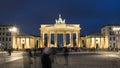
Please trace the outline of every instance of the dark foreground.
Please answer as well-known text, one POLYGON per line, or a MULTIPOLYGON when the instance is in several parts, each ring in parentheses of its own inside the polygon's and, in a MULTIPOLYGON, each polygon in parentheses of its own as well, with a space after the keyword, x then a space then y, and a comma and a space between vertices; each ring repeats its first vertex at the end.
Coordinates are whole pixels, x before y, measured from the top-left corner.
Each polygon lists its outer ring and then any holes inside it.
MULTIPOLYGON (((119 54, 120 52, 73 52, 75 53, 70 53, 69 57, 69 61, 68 65, 65 65, 65 63, 64 58, 62 54, 58 54, 55 61, 52 66, 52 68, 119 68, 120 66, 120 54, 119 54)), ((22 52, 16 52, 14 53, 10 56, 9 56, 6 54, 1 54, 0 57, 0 68, 41 68, 41 57, 40 55, 32 58, 33 59, 33 63, 30 63, 29 58, 27 54, 28 53, 22 52)))

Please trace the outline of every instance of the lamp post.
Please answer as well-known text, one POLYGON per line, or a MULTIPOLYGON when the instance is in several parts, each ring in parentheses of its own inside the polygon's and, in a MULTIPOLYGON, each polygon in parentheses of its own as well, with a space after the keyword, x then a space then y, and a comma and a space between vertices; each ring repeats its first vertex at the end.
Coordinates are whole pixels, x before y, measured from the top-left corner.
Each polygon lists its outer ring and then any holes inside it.
POLYGON ((117 52, 119 49, 119 43, 118 39, 119 41, 120 31, 120 27, 113 27, 113 31, 115 32, 116 44, 115 49, 116 47, 117 52))
MULTIPOLYGON (((10 45, 10 49, 11 47, 13 48, 15 46, 15 43, 16 41, 15 41, 15 36, 17 34, 18 31, 18 28, 17 27, 14 27, 14 26, 9 29, 10 32, 11 32, 11 37, 13 38, 11 39, 11 45, 10 45), (13 47, 12 47, 13 46, 13 47)), ((17 48, 18 48, 18 45, 17 48)))

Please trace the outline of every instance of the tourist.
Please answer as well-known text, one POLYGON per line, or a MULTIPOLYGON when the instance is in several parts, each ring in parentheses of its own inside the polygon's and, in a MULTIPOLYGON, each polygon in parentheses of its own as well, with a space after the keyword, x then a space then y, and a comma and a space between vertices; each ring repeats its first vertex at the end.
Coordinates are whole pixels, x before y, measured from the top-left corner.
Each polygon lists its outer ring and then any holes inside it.
POLYGON ((37 55, 36 51, 37 53, 37 49, 35 47, 34 52, 34 57, 38 56, 37 55))
POLYGON ((50 48, 46 47, 45 48, 43 51, 43 53, 41 57, 42 68, 52 68, 52 63, 50 57, 51 52, 50 48))
POLYGON ((32 57, 33 57, 31 49, 29 49, 28 52, 29 60, 30 64, 33 64, 33 60, 32 57))
POLYGON ((54 64, 55 60, 57 60, 56 57, 56 50, 53 46, 51 50, 52 52, 51 56, 51 60, 54 64))
POLYGON ((9 48, 8 51, 9 56, 11 56, 12 49, 9 48))
POLYGON ((68 59, 69 51, 67 47, 64 47, 64 55, 65 61, 65 65, 68 65, 68 59))

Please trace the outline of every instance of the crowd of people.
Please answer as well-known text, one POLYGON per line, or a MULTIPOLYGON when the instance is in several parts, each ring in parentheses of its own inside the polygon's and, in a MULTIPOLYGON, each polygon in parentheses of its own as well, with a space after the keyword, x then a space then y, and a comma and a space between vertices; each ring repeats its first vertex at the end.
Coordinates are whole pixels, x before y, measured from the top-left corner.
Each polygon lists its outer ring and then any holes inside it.
MULTIPOLYGON (((44 49, 41 57, 42 68, 52 68, 52 63, 55 63, 56 61, 56 50, 53 48, 44 47, 46 48, 44 49)), ((65 53, 63 53, 65 60, 65 65, 69 64, 68 63, 68 59, 69 51, 66 46, 63 51, 65 53)))
MULTIPOLYGON (((50 48, 46 46, 45 47, 42 51, 41 58, 41 62, 42 68, 52 68, 52 63, 57 63, 57 58, 56 53, 57 55, 57 50, 56 49, 52 47, 50 48)), ((63 54, 65 61, 65 65, 68 65, 68 59, 69 51, 67 47, 64 47, 63 50, 63 54)), ((29 49, 28 51, 29 59, 30 57, 29 61, 30 60, 29 62, 32 64, 34 63, 32 61, 34 60, 31 58, 37 54, 33 54, 31 49, 29 49)), ((36 52, 35 50, 34 53, 36 52)))

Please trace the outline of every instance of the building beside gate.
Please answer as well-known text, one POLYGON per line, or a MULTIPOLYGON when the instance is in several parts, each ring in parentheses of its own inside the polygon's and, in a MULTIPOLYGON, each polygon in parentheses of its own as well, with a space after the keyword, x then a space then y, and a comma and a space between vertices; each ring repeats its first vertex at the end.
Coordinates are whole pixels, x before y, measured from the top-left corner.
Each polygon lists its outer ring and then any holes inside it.
POLYGON ((13 40, 15 40, 15 36, 19 34, 19 30, 17 26, 15 25, 0 25, 0 48, 9 49, 10 48, 14 48, 15 47, 14 43, 15 45, 15 41, 13 40))
POLYGON ((15 43, 16 41, 15 45, 16 43, 16 47, 13 48, 16 49, 32 49, 39 48, 40 41, 39 43, 40 39, 38 38, 41 38, 33 35, 23 33, 16 36, 16 38, 15 43))
POLYGON ((117 49, 119 48, 120 50, 120 24, 110 24, 103 26, 101 29, 101 33, 105 35, 105 43, 106 41, 105 45, 109 48, 109 47, 114 49, 118 48, 117 49))
POLYGON ((86 48, 90 48, 101 49, 106 49, 107 47, 105 44, 105 36, 103 34, 97 33, 98 34, 94 34, 86 36, 86 48))

